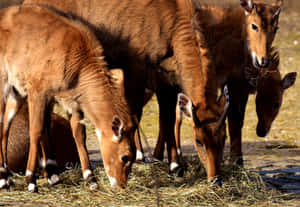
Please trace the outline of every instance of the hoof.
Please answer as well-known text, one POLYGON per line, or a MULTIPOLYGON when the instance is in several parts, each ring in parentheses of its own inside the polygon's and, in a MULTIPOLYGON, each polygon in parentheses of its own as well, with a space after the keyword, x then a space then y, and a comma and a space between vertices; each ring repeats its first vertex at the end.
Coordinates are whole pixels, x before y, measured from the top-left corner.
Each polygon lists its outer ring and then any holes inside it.
POLYGON ((235 163, 238 165, 242 167, 244 166, 244 162, 242 157, 238 157, 240 158, 237 158, 235 163))
POLYGON ((217 176, 208 180, 209 183, 215 186, 222 187, 223 186, 223 182, 221 178, 219 177, 221 176, 217 176))
POLYGON ((28 191, 31 192, 38 192, 38 189, 36 185, 37 184, 31 183, 28 185, 28 191))
POLYGON ((98 189, 98 184, 96 182, 93 182, 89 183, 89 189, 92 191, 94 191, 98 189))
POLYGON ((169 174, 174 175, 178 177, 183 177, 184 173, 184 171, 183 167, 178 164, 179 163, 173 162, 172 162, 170 166, 169 173, 169 174))
POLYGON ((48 182, 50 185, 54 185, 59 183, 60 180, 58 175, 56 174, 52 174, 50 178, 48 178, 48 182))
POLYGON ((0 179, 0 189, 4 189, 4 190, 9 188, 9 181, 6 179, 0 179))

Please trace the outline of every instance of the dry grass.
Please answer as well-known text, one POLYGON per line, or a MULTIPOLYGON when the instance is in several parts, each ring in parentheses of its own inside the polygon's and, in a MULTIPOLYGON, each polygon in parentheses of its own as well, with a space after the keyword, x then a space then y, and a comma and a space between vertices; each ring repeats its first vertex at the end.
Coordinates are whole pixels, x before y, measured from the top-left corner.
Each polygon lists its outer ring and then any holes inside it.
MULTIPOLYGON (((254 172, 244 169, 240 169, 226 164, 223 168, 225 177, 222 188, 207 184, 204 170, 195 154, 183 157, 188 168, 183 178, 175 178, 168 175, 168 167, 166 163, 156 162, 152 164, 138 164, 134 165, 127 188, 116 191, 111 190, 102 165, 94 170, 99 184, 99 189, 93 192, 89 191, 82 179, 80 168, 71 169, 61 175, 62 183, 50 188, 44 178, 38 179, 39 193, 26 193, 25 178, 16 174, 12 177, 13 185, 10 192, 0 192, 0 206, 152 206, 156 206, 155 181, 154 177, 158 177, 159 189, 159 201, 162 206, 276 206, 297 206, 300 201, 299 195, 293 195, 271 190, 263 183, 261 177, 254 172), (156 170, 153 175, 152 166, 156 170)), ((279 115, 274 123, 267 139, 258 139, 255 133, 255 129, 257 121, 254 102, 254 96, 250 97, 247 108, 245 124, 243 131, 243 143, 251 143, 253 147, 249 148, 246 144, 243 150, 247 161, 257 162, 265 159, 268 153, 276 154, 281 147, 300 147, 300 104, 300 84, 298 72, 298 79, 294 87, 288 90, 284 97, 284 101, 279 115)), ((299 71, 300 59, 300 27, 299 23, 300 17, 299 13, 291 10, 284 10, 281 16, 279 33, 274 44, 280 49, 281 59, 281 70, 283 74, 293 71, 299 71)), ((153 144, 158 133, 158 109, 154 98, 145 108, 142 123, 142 128, 153 144)), ((183 143, 191 146, 191 128, 185 120, 182 132, 183 143)), ((93 149, 95 137, 93 128, 88 126, 88 149, 93 149)), ((274 162, 282 159, 282 155, 278 154, 274 162)), ((286 2, 293 5, 297 0, 286 2)), ((3 5, 4 1, 0 1, 0 5, 3 5)), ((228 3, 236 0, 227 0, 228 3)))
POLYGON ((80 169, 73 169, 66 172, 61 175, 62 183, 50 188, 45 179, 39 179, 38 183, 39 187, 39 193, 32 193, 26 192, 25 179, 23 176, 14 175, 12 179, 14 184, 10 192, 1 193, 0 201, 0 205, 9 205, 11 202, 17 206, 28 204, 40 206, 155 206, 157 201, 155 190, 155 181, 152 169, 154 168, 158 178, 159 194, 159 201, 162 206, 256 206, 277 206, 283 203, 284 195, 277 192, 268 190, 258 174, 242 169, 237 169, 232 166, 224 166, 225 175, 223 187, 217 187, 206 183, 204 170, 201 165, 198 158, 194 156, 185 157, 187 172, 183 178, 175 178, 168 175, 167 171, 168 167, 166 163, 156 162, 153 164, 140 164, 134 166, 127 188, 116 191, 110 189, 108 181, 102 168, 97 168, 95 171, 100 189, 91 193, 82 181, 80 169))

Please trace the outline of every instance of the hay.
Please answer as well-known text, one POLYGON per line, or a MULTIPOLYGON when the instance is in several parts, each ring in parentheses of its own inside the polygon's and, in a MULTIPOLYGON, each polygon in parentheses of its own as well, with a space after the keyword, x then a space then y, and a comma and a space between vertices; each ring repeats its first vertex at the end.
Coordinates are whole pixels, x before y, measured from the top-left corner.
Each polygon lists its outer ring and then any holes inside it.
POLYGON ((268 189, 263 182, 260 176, 254 172, 250 172, 244 169, 231 166, 224 166, 224 183, 222 187, 218 187, 207 183, 205 172, 201 165, 197 156, 184 157, 186 164, 187 170, 183 178, 172 177, 168 173, 168 167, 167 163, 157 162, 150 164, 135 164, 132 170, 128 185, 125 189, 111 190, 108 180, 103 169, 100 167, 94 170, 99 185, 99 189, 95 191, 90 191, 83 181, 80 168, 70 169, 59 176, 63 182, 53 187, 49 187, 45 178, 38 179, 39 193, 30 193, 26 191, 25 177, 15 174, 12 178, 13 185, 10 192, 0 193, 0 205, 14 204, 16 206, 119 206, 156 206, 155 181, 151 172, 151 167, 155 167, 156 172, 158 176, 159 190, 159 198, 161 206, 253 206, 255 205, 276 206, 281 203, 284 195, 268 189))

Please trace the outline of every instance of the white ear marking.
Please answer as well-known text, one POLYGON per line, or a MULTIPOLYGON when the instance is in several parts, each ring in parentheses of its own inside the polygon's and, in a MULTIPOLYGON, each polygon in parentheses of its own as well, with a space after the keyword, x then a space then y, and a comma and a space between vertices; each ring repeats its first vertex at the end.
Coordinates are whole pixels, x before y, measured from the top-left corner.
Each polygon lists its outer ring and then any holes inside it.
POLYGON ((178 96, 177 105, 179 105, 179 107, 180 111, 184 113, 187 117, 190 121, 191 120, 193 116, 192 109, 193 109, 192 102, 189 97, 182 93, 179 93, 178 96))
POLYGON ((123 122, 118 116, 114 116, 112 123, 112 127, 113 135, 112 140, 116 142, 119 142, 121 138, 123 126, 124 126, 123 122))

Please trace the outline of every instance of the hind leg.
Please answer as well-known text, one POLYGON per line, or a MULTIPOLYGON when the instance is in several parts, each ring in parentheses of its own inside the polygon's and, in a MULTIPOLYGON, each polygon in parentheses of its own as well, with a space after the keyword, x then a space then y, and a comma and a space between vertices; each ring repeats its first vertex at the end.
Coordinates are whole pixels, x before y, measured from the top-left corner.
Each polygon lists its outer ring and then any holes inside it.
POLYGON ((2 128, 1 146, 2 160, 2 168, 0 168, 1 177, 0 184, 0 188, 8 187, 9 186, 8 179, 8 173, 7 168, 8 164, 7 155, 7 144, 10 126, 12 121, 19 109, 22 105, 24 101, 22 99, 12 92, 8 95, 4 112, 3 120, 1 128, 2 128))
POLYGON ((46 172, 47 179, 49 184, 52 185, 57 184, 59 181, 59 175, 58 177, 59 172, 53 147, 54 146, 52 142, 53 137, 51 137, 50 129, 51 125, 51 120, 52 106, 48 106, 45 112, 45 128, 41 139, 40 142, 42 157, 42 166, 46 172))

